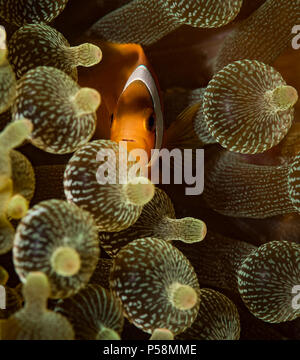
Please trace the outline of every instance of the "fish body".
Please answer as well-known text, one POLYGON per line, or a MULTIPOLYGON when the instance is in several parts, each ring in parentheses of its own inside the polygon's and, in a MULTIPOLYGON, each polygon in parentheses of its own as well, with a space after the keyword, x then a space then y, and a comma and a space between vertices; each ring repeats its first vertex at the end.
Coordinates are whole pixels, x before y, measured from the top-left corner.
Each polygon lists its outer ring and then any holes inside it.
POLYGON ((117 141, 127 141, 132 144, 129 148, 137 147, 146 150, 149 158, 152 148, 160 149, 162 147, 164 126, 163 119, 162 102, 158 83, 146 64, 142 64, 137 66, 128 79, 119 98, 115 112, 116 120, 112 122, 111 131, 111 139, 117 141))

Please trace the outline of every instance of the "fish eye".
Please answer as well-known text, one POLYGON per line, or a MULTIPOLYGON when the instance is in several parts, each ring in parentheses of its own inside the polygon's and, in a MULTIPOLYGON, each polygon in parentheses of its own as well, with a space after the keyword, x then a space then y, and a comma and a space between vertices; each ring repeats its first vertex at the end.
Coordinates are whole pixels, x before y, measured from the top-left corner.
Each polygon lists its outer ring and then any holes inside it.
POLYGON ((147 120, 147 130, 152 131, 154 131, 155 127, 155 118, 153 112, 152 114, 147 120))

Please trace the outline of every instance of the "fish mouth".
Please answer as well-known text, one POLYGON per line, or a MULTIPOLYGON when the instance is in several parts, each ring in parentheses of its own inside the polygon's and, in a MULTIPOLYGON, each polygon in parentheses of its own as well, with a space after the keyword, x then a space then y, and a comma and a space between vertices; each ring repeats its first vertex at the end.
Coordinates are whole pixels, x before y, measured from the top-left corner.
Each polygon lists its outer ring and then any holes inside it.
POLYGON ((131 139, 122 139, 121 141, 131 142, 135 142, 135 140, 131 139))

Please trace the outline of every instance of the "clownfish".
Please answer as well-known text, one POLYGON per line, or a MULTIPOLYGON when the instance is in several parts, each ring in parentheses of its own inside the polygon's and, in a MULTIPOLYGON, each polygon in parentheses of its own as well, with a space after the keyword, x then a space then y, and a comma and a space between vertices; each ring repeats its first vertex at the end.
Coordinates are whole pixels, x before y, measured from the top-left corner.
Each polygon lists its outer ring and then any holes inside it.
POLYGON ((101 93, 101 104, 97 112, 97 125, 94 138, 109 139, 117 142, 126 141, 128 151, 135 149, 142 149, 146 151, 149 159, 151 160, 151 149, 168 148, 168 142, 175 145, 177 134, 182 135, 188 128, 194 141, 197 137, 193 131, 192 121, 200 105, 193 106, 178 117, 180 124, 172 123, 168 130, 164 132, 163 109, 162 95, 157 78, 141 46, 137 44, 119 44, 96 40, 88 39, 88 41, 100 47, 102 54, 102 62, 90 68, 82 68, 79 72, 79 85, 83 87, 93 87, 101 93))

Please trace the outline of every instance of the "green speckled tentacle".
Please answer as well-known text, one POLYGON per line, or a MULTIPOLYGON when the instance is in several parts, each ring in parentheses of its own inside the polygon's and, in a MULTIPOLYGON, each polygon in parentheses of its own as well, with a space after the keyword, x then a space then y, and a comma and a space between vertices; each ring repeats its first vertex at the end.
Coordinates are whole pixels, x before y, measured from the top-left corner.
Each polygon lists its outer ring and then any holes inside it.
POLYGON ((249 255, 240 268, 238 272, 238 286, 241 297, 251 312, 259 318, 265 321, 275 323, 293 320, 300 316, 300 309, 293 307, 293 299, 296 295, 293 291, 293 286, 299 286, 300 282, 300 246, 295 243, 283 241, 273 241, 259 247, 258 250, 249 255))
POLYGON ((46 275, 41 272, 33 272, 28 274, 23 290, 25 302, 24 308, 15 313, 7 320, 2 320, 0 323, 1 330, 0 332, 2 340, 70 340, 74 339, 74 332, 71 325, 67 319, 61 315, 47 309, 47 301, 50 294, 50 286, 46 275))
POLYGON ((300 212, 299 187, 300 175, 299 168, 300 156, 295 157, 292 163, 279 166, 273 166, 255 165, 247 163, 237 154, 227 152, 223 152, 217 159, 213 159, 207 166, 205 172, 205 184, 204 197, 209 206, 218 212, 230 216, 257 218, 264 218, 277 215, 296 212, 300 212))
POLYGON ((61 70, 52 67, 40 66, 27 72, 18 82, 16 99, 12 109, 13 116, 13 120, 17 120, 23 117, 30 119, 33 124, 33 131, 29 139, 36 146, 47 152, 58 154, 70 153, 89 141, 95 131, 96 121, 96 112, 101 100, 99 93, 92 89, 86 89, 82 90, 77 83, 61 70), (82 104, 82 97, 77 95, 81 95, 83 90, 85 102, 82 104))
POLYGON ((254 60, 241 60, 228 65, 215 74, 205 90, 203 104, 204 120, 212 136, 224 147, 232 151, 251 154, 260 153, 276 145, 284 138, 291 126, 294 118, 294 106, 298 99, 297 90, 288 86, 279 72, 270 66, 254 60))
POLYGON ((170 241, 177 240, 189 243, 202 241, 206 234, 206 226, 204 222, 199 219, 189 217, 180 219, 176 219, 173 205, 169 197, 163 190, 156 188, 154 196, 152 200, 144 206, 141 214, 136 222, 131 226, 123 231, 115 232, 103 232, 99 234, 99 237, 101 245, 110 256, 114 256, 121 248, 129 243, 129 242, 139 238, 154 237, 166 241, 170 241))
POLYGON ((215 290, 202 288, 201 291, 201 305, 196 319, 191 327, 177 337, 180 340, 238 340, 240 337, 240 322, 238 310, 233 302, 223 294, 215 290))
POLYGON ((295 35, 292 32, 292 28, 299 23, 300 13, 300 0, 293 0, 289 1, 283 0, 267 0, 248 18, 241 23, 227 38, 224 42, 216 60, 216 71, 218 71, 228 64, 236 60, 247 59, 255 59, 263 62, 271 65, 274 61, 286 48, 291 47, 292 39, 295 35))
MULTIPOLYGON (((119 181, 119 173, 122 163, 119 163, 119 155, 121 151, 119 144, 113 141, 105 140, 97 140, 87 144, 76 151, 70 160, 66 168, 64 176, 64 187, 67 200, 89 211, 95 218, 99 231, 108 231, 110 232, 123 230, 135 223, 140 215, 144 205, 152 199, 155 191, 155 187, 148 179, 141 177, 137 177, 133 179, 124 179, 124 183, 119 181), (98 179, 98 173, 100 166, 106 162, 107 168, 107 174, 112 177, 111 183, 101 183, 101 175, 98 179), (103 152, 109 154, 113 157, 106 161, 97 156, 103 152), (139 183, 140 179, 144 183, 139 183)), ((124 175, 128 174, 124 168, 124 175)))
POLYGON ((206 284, 210 286, 231 290, 237 293, 237 273, 242 263, 251 252, 256 250, 257 247, 248 243, 229 238, 209 231, 206 237, 200 244, 186 244, 180 243, 179 247, 184 253, 189 252, 189 258, 195 269, 200 283, 206 284))
POLYGON ((120 298, 123 304, 124 310, 128 320, 147 333, 151 333, 158 328, 165 328, 175 334, 182 332, 192 324, 198 312, 200 303, 200 290, 198 280, 193 268, 187 258, 177 249, 167 242, 153 238, 144 238, 135 240, 122 248, 115 258, 113 267, 111 271, 111 288, 120 298))
POLYGON ((8 58, 16 74, 17 78, 21 78, 27 71, 39 66, 51 66, 60 69, 77 81, 77 66, 92 66, 100 62, 102 55, 101 51, 97 46, 87 43, 71 48, 69 42, 65 39, 63 35, 53 28, 44 24, 29 24, 22 27, 15 32, 8 43, 8 48, 9 54, 8 58))
POLYGON ((124 325, 123 310, 120 300, 110 291, 105 289, 98 285, 89 284, 81 291, 72 297, 58 302, 55 311, 64 315, 71 323, 75 332, 76 339, 81 340, 119 340, 124 325))
POLYGON ((284 241, 272 241, 258 247, 252 245, 248 243, 228 238, 218 234, 208 233, 206 239, 195 247, 188 251, 191 255, 190 260, 194 265, 200 282, 215 287, 228 289, 235 292, 238 292, 251 313, 260 319, 267 322, 274 323, 289 321, 294 319, 300 316, 300 311, 298 306, 294 307, 293 300, 298 292, 293 291, 294 286, 298 286, 300 281, 300 246, 296 243, 284 241))
POLYGON ((140 43, 144 45, 150 45, 180 26, 185 24, 201 28, 210 28, 223 26, 228 23, 236 17, 242 5, 242 0, 229 0, 220 2, 215 0, 182 0, 176 1, 166 0, 135 0, 110 13, 95 23, 88 32, 89 36, 93 35, 102 37, 106 40, 123 43, 140 43))
POLYGON ((13 253, 14 266, 22 282, 24 282, 29 272, 36 271, 42 271, 48 276, 51 287, 51 298, 61 298, 70 296, 80 290, 89 280, 95 268, 98 261, 100 251, 99 249, 97 229, 93 219, 89 213, 73 205, 61 200, 55 200, 53 199, 39 203, 30 209, 17 228, 14 244, 13 253))
POLYGON ((24 216, 28 209, 29 203, 33 195, 35 187, 35 181, 34 172, 31 164, 24 155, 12 149, 21 144, 30 134, 32 130, 32 125, 30 121, 26 120, 21 120, 14 123, 10 123, 0 134, 0 254, 8 252, 12 247, 14 233, 14 229, 7 218, 19 219, 24 216))
POLYGON ((0 0, 0 16, 8 22, 18 26, 28 23, 37 23, 42 22, 49 23, 61 13, 64 9, 68 1, 69 0, 54 0, 56 1, 48 0, 0 0))

